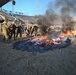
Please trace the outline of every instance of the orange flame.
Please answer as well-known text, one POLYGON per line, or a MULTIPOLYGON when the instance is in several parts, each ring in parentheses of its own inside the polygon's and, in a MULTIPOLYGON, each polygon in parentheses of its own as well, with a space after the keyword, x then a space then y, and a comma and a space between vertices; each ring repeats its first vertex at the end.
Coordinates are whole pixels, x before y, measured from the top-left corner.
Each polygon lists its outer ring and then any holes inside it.
POLYGON ((40 40, 41 41, 46 39, 48 36, 49 35, 41 36, 43 35, 37 37, 39 41, 40 40))
POLYGON ((38 40, 39 41, 43 41, 44 40, 48 37, 47 33, 44 37, 43 35, 37 37, 32 40, 32 42, 34 42, 38 40))
POLYGON ((60 35, 69 36, 73 35, 72 34, 70 30, 67 30, 65 33, 63 32, 62 31, 60 35))

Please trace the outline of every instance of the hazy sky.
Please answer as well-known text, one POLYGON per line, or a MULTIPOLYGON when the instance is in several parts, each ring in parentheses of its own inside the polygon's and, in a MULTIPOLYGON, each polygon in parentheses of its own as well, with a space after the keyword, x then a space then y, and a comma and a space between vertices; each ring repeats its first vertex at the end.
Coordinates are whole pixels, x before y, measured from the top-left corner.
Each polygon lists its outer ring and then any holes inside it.
MULTIPOLYGON (((31 15, 44 14, 48 6, 48 3, 53 1, 55 0, 14 0, 16 1, 16 5, 14 7, 14 12, 22 12, 26 15, 31 15)), ((7 10, 12 11, 12 2, 9 2, 2 7, 2 8, 7 10)))

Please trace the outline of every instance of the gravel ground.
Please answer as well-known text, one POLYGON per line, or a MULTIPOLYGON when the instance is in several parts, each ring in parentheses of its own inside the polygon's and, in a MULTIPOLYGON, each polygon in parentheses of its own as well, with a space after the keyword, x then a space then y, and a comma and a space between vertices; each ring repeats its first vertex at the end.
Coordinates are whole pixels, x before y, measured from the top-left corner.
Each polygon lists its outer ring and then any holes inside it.
POLYGON ((4 43, 2 42, 2 38, 0 35, 0 75, 76 75, 76 44, 74 43, 75 44, 61 50, 57 49, 57 50, 50 51, 42 53, 34 52, 35 53, 24 51, 12 49, 13 42, 14 42, 16 41, 12 41, 8 43, 4 43))

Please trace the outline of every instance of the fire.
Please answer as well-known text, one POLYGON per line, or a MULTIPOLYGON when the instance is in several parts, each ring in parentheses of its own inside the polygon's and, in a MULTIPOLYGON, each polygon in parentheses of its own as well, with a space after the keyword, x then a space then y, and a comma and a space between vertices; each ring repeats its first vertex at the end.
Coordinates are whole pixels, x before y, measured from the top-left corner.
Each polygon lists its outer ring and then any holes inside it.
MULTIPOLYGON (((45 35, 37 36, 37 37, 31 40, 31 42, 36 42, 39 41, 37 42, 42 41, 46 39, 47 39, 48 35, 47 34, 45 35)), ((30 40, 29 39, 29 41, 30 41, 30 40)))
POLYGON ((66 30, 65 34, 64 32, 60 32, 62 33, 59 35, 70 36, 72 35, 71 30, 66 30))
POLYGON ((38 40, 40 40, 41 41, 46 39, 47 37, 47 35, 43 36, 38 36, 38 40))
POLYGON ((29 40, 28 42, 32 44, 33 43, 35 43, 35 45, 39 45, 42 46, 46 44, 52 44, 50 45, 56 44, 60 44, 62 40, 65 36, 71 36, 72 34, 70 30, 65 31, 67 32, 62 32, 61 30, 61 34, 60 32, 56 38, 52 38, 51 36, 56 36, 54 35, 49 36, 51 35, 48 34, 38 36, 33 39, 29 40), (49 39, 49 37, 50 37, 50 38, 49 39))
POLYGON ((71 31, 69 30, 67 30, 66 33, 67 36, 72 35, 71 31))
POLYGON ((76 30, 72 31, 72 34, 75 35, 76 35, 76 30))

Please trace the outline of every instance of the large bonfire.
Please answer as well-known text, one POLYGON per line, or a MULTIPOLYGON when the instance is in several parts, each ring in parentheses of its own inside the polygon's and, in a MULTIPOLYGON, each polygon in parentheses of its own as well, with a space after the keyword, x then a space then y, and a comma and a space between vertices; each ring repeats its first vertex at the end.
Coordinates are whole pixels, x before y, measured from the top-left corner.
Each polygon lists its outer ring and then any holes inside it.
POLYGON ((45 35, 41 35, 36 37, 38 37, 31 38, 27 40, 23 40, 15 43, 13 47, 14 48, 18 50, 27 50, 27 51, 30 51, 30 52, 37 51, 37 52, 44 52, 49 50, 57 49, 57 48, 60 49, 60 48, 63 48, 69 46, 71 44, 71 40, 68 38, 68 41, 67 38, 69 36, 73 35, 71 34, 71 31, 68 30, 68 31, 67 31, 65 33, 61 31, 60 32, 54 32, 52 34, 48 34, 47 33, 45 35), (67 40, 67 41, 66 40, 67 40))

